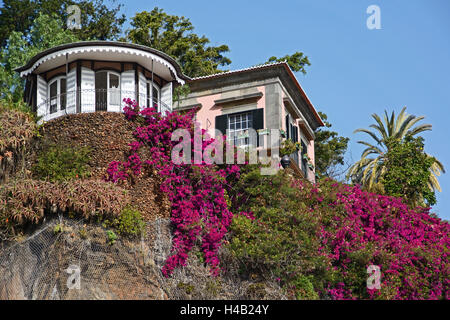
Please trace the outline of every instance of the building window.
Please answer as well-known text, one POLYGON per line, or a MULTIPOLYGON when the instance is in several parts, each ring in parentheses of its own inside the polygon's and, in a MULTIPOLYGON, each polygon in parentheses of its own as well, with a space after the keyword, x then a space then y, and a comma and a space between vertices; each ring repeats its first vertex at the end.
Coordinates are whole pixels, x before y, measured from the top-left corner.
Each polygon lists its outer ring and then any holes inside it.
POLYGON ((307 158, 308 152, 306 143, 302 140, 301 141, 301 168, 305 177, 307 178, 308 168, 308 162, 307 158))
POLYGON ((110 71, 98 71, 95 75, 95 89, 96 111, 107 111, 109 106, 119 106, 121 99, 120 80, 120 76, 118 73, 110 71))
POLYGON ((66 77, 59 77, 49 82, 49 101, 50 113, 54 113, 58 111, 58 110, 62 110, 66 109, 67 100, 67 96, 66 77))
MULTIPOLYGON (((286 138, 289 139, 294 142, 299 142, 298 127, 294 125, 291 121, 292 117, 288 113, 286 116, 286 138)), ((290 155, 290 157, 294 163, 298 166, 300 166, 299 159, 298 151, 296 151, 290 155)))
POLYGON ((155 83, 154 82, 152 87, 152 81, 147 81, 146 90, 147 101, 147 106, 150 107, 155 107, 159 112, 159 89, 155 83))
POLYGON ((244 147, 249 145, 250 141, 248 129, 253 127, 253 119, 251 111, 245 113, 233 114, 228 116, 228 133, 229 131, 228 140, 230 141, 234 141, 234 145, 244 147))

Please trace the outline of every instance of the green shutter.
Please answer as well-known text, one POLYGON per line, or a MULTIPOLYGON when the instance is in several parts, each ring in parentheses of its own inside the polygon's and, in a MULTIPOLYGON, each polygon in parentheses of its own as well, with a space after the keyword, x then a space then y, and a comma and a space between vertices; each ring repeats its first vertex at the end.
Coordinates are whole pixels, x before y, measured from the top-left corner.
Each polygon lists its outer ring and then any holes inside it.
POLYGON ((285 121, 286 123, 286 138, 289 139, 290 137, 290 126, 289 115, 286 115, 285 121))
POLYGON ((224 136, 226 133, 227 128, 228 124, 228 115, 219 115, 221 116, 216 116, 215 121, 215 127, 216 129, 221 131, 224 136))
POLYGON ((252 111, 252 115, 253 121, 252 125, 253 129, 257 130, 264 129, 264 110, 262 109, 256 109, 252 111))
POLYGON ((299 142, 298 129, 298 127, 296 126, 293 127, 294 131, 294 142, 299 142))
MULTIPOLYGON (((263 129, 264 129, 264 109, 256 109, 252 111, 252 128, 256 131, 263 129)), ((257 146, 260 146, 260 141, 258 133, 256 138, 257 142, 257 146)))

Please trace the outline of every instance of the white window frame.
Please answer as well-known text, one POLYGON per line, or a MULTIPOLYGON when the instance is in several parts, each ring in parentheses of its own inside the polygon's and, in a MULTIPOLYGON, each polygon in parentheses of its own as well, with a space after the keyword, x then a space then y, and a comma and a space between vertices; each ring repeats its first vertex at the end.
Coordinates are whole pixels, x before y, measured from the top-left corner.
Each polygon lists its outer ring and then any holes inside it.
POLYGON ((302 136, 301 134, 300 139, 300 143, 302 143, 305 145, 306 149, 307 150, 303 150, 303 145, 300 154, 300 168, 302 171, 306 176, 305 178, 308 178, 309 170, 308 162, 305 159, 306 164, 304 168, 303 170, 304 163, 303 154, 304 151, 307 151, 304 153, 307 157, 308 155, 309 144, 302 136))
POLYGON ((108 70, 104 70, 107 72, 107 106, 120 106, 121 104, 121 74, 117 72, 108 70), (112 74, 118 77, 118 87, 114 89, 117 89, 117 92, 119 96, 118 103, 116 104, 112 104, 111 101, 111 97, 112 91, 113 93, 113 88, 110 88, 110 74, 112 74))
POLYGON ((51 114, 56 113, 61 110, 61 79, 65 79, 66 81, 66 93, 65 91, 66 97, 66 106, 65 106, 67 109, 67 77, 64 75, 63 75, 55 77, 48 82, 48 86, 47 95, 49 108, 48 113, 51 114), (50 91, 51 85, 56 82, 57 83, 57 87, 56 100, 57 98, 56 105, 56 110, 55 112, 51 112, 52 100, 51 93, 51 89, 50 91))
POLYGON ((119 107, 120 107, 122 99, 121 98, 122 94, 121 87, 121 74, 115 71, 114 71, 107 69, 103 69, 95 71, 94 72, 94 96, 95 96, 100 93, 97 91, 99 90, 96 86, 96 77, 98 73, 106 73, 106 111, 110 110, 110 106, 119 107), (118 87, 114 88, 119 96, 117 103, 118 104, 112 104, 111 101, 111 93, 112 95, 114 89, 110 88, 110 76, 111 74, 117 76, 119 81, 118 83, 118 87))
POLYGON ((253 127, 253 120, 251 111, 246 111, 242 112, 227 115, 227 130, 228 134, 227 139, 229 141, 233 141, 234 145, 241 148, 245 148, 249 147, 250 143, 250 139, 248 130, 253 127), (232 117, 236 117, 241 116, 241 122, 233 121, 234 129, 231 128, 232 125, 231 120, 232 117), (238 141, 243 139, 248 143, 242 144, 237 144, 238 141), (242 116, 245 115, 247 116, 246 121, 242 121, 242 116), (240 123, 240 129, 236 129, 236 123, 240 123), (247 127, 243 128, 242 123, 247 123, 247 127), (239 131, 242 134, 236 136, 239 131), (232 133, 236 134, 232 137, 232 133), (247 133, 244 132, 247 131, 247 133))
POLYGON ((150 106, 146 106, 149 107, 153 107, 153 88, 157 89, 155 90, 158 94, 157 106, 157 110, 158 112, 160 108, 161 90, 157 84, 153 81, 153 84, 151 80, 147 80, 146 83, 146 99, 147 99, 146 103, 148 104, 149 99, 150 101, 150 106), (151 90, 149 90, 150 92, 150 98, 147 94, 148 88, 149 86, 151 90))

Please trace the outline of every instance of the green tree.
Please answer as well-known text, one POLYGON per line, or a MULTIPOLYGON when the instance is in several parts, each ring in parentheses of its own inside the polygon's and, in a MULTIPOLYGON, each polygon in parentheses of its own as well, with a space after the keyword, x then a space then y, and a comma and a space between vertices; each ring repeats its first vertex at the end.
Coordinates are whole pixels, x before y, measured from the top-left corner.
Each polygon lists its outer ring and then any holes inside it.
POLYGON ((122 26, 125 21, 125 15, 120 15, 121 5, 116 3, 116 0, 109 1, 106 5, 103 0, 82 0, 78 1, 64 0, 4 0, 1 8, 0 6, 0 45, 5 46, 8 39, 12 32, 16 31, 24 34, 28 34, 39 14, 56 15, 64 26, 67 20, 67 7, 74 4, 79 6, 81 13, 81 30, 73 30, 79 39, 85 40, 94 39, 105 40, 118 38, 122 31, 122 26))
POLYGON ((315 165, 316 173, 321 177, 327 177, 336 178, 338 174, 337 167, 344 165, 344 155, 348 146, 349 138, 339 136, 337 132, 328 129, 333 126, 327 121, 328 117, 325 113, 319 112, 319 114, 326 126, 315 129, 315 139, 314 143, 315 155, 315 165))
MULTIPOLYGON (((373 144, 363 141, 357 141, 366 147, 361 156, 361 159, 351 166, 346 177, 354 183, 360 184, 369 191, 379 192, 383 190, 383 186, 380 180, 383 175, 386 171, 386 155, 390 148, 392 141, 401 141, 407 136, 414 136, 425 131, 430 131, 433 125, 427 124, 415 125, 425 118, 422 116, 418 117, 406 114, 406 106, 401 111, 396 119, 394 111, 389 118, 386 110, 383 121, 376 113, 372 115, 376 123, 369 126, 375 131, 364 129, 357 129, 354 133, 361 132, 368 134, 377 144, 373 144), (374 155, 373 158, 368 156, 374 155)), ((441 172, 445 172, 444 167, 437 159, 430 156, 434 160, 430 170, 431 174, 427 183, 428 188, 432 191, 436 190, 441 191, 439 183, 437 179, 441 172)))
POLYGON ((218 67, 229 65, 232 61, 223 55, 229 51, 228 45, 213 46, 209 46, 210 40, 204 36, 200 36, 193 32, 194 27, 188 18, 168 14, 156 7, 150 12, 144 11, 136 14, 131 21, 132 28, 128 30, 126 40, 139 44, 148 46, 161 51, 173 57, 181 66, 185 74, 191 77, 202 76, 222 72, 218 67))
MULTIPOLYGON (((236 212, 251 212, 256 220, 249 219, 245 216, 237 215, 233 218, 231 228, 231 240, 228 248, 239 263, 239 269, 242 276, 246 278, 252 275, 262 279, 267 278, 277 281, 291 295, 299 299, 319 299, 318 294, 329 280, 326 261, 324 257, 317 254, 320 243, 320 239, 316 236, 319 232, 319 219, 323 217, 304 203, 305 196, 301 193, 304 187, 300 187, 287 170, 281 170, 275 175, 269 176, 261 175, 260 167, 250 165, 242 169, 240 178, 233 186, 230 196, 232 200, 232 205, 236 212)), ((311 188, 308 183, 305 188, 311 188)))
POLYGON ((436 159, 427 155, 424 151, 424 141, 422 137, 414 138, 408 134, 402 141, 391 138, 387 141, 388 151, 385 157, 385 171, 381 178, 381 183, 386 194, 397 197, 403 197, 411 206, 424 205, 434 205, 436 202, 435 191, 429 188, 428 183, 431 173, 431 168, 436 159))
POLYGON ((0 52, 0 78, 2 82, 0 89, 0 99, 9 99, 15 101, 19 101, 23 98, 24 85, 24 81, 14 69, 23 65, 33 56, 42 51, 57 45, 77 41, 78 39, 70 30, 64 29, 62 23, 56 15, 49 16, 41 13, 34 22, 27 34, 20 32, 13 31, 9 36, 6 47, 0 52))
POLYGON ((309 66, 311 65, 309 61, 307 56, 306 56, 301 52, 298 52, 298 51, 291 55, 286 55, 282 57, 279 58, 275 56, 270 57, 266 63, 266 64, 278 62, 282 62, 286 61, 292 70, 296 72, 301 72, 304 74, 306 74, 305 66, 309 66))

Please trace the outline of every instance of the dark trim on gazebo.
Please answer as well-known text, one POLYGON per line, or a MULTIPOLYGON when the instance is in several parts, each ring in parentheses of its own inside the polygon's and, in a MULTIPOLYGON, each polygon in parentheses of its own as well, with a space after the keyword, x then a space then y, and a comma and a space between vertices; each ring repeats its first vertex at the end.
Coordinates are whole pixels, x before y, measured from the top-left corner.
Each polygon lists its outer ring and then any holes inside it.
POLYGON ((76 65, 76 85, 77 89, 76 94, 76 112, 79 113, 81 112, 81 61, 79 60, 77 60, 76 65))
POLYGON ((124 42, 110 41, 86 41, 82 42, 78 42, 66 44, 54 47, 47 50, 41 52, 36 55, 29 60, 26 65, 15 69, 16 72, 21 72, 32 67, 35 62, 37 62, 41 58, 49 54, 59 51, 72 48, 91 46, 114 46, 139 50, 145 51, 159 56, 164 59, 171 63, 176 70, 179 77, 184 80, 188 81, 192 79, 183 74, 181 68, 177 62, 173 58, 166 54, 162 52, 152 48, 146 46, 128 43, 124 42))
POLYGON ((140 105, 139 92, 139 74, 138 65, 137 63, 133 63, 134 74, 135 78, 135 89, 136 101, 138 106, 140 105))

